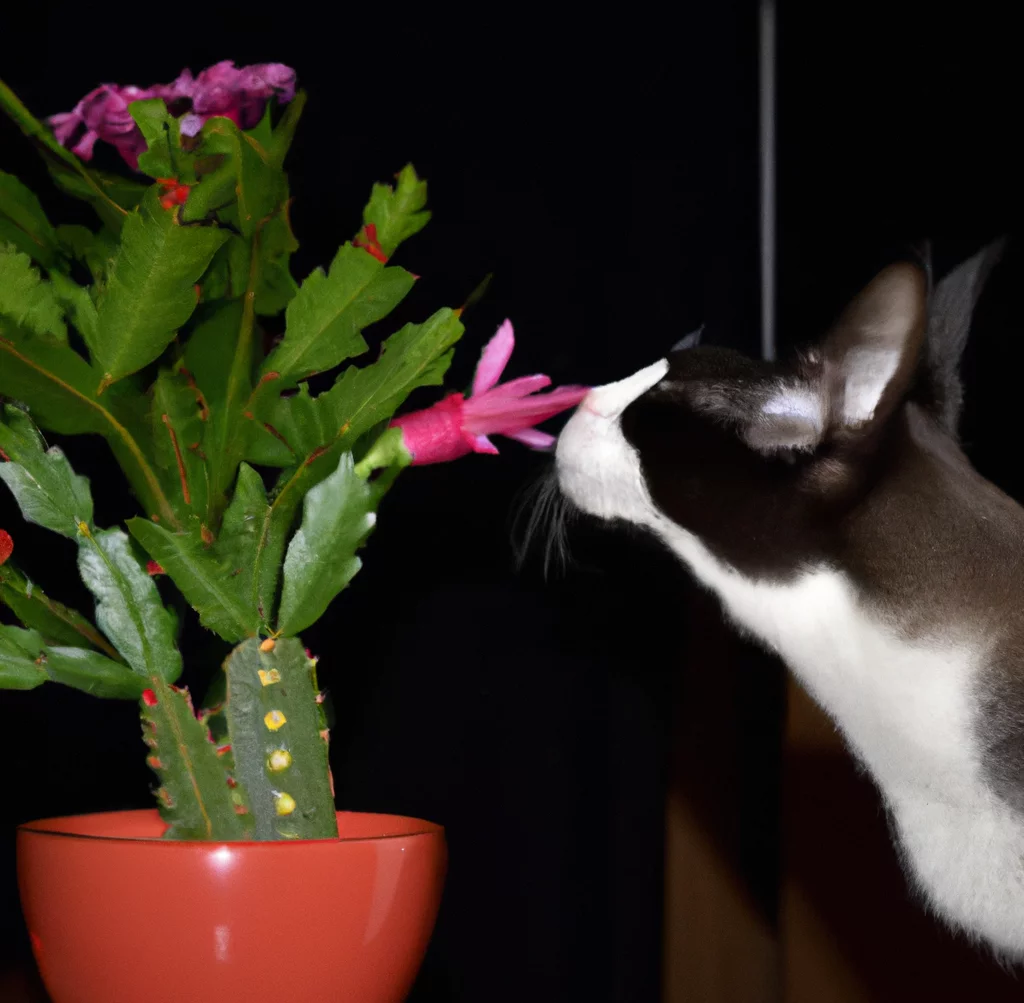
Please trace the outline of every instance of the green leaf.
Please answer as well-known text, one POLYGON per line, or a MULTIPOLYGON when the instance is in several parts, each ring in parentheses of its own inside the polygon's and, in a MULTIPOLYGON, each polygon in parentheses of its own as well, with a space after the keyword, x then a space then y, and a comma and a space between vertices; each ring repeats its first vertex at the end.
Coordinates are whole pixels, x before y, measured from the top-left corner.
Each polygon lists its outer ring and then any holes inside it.
POLYGON ((104 373, 101 389, 155 360, 169 344, 178 328, 191 316, 197 301, 195 286, 217 250, 227 239, 226 232, 216 227, 179 225, 174 212, 162 208, 152 193, 124 224, 120 246, 105 294, 99 304, 95 344, 91 346, 95 360, 104 373))
POLYGON ((283 582, 278 628, 284 635, 294 635, 318 620, 338 593, 348 584, 362 565, 356 553, 372 530, 376 521, 371 490, 366 481, 355 473, 352 452, 345 452, 335 472, 307 493, 304 498, 302 524, 289 543, 283 567, 283 582))
POLYGON ((217 302, 203 307, 201 317, 195 325, 185 348, 184 366, 192 375, 203 394, 213 414, 221 410, 227 399, 228 378, 242 321, 243 305, 239 299, 217 302))
POLYGON ((298 248, 298 243, 291 228, 287 202, 280 210, 268 219, 261 232, 258 251, 260 257, 258 275, 255 290, 255 314, 263 316, 274 316, 284 309, 295 296, 299 288, 291 272, 290 263, 291 256, 298 248))
POLYGON ((71 257, 87 266, 94 283, 94 293, 101 294, 105 291, 109 274, 116 256, 119 244, 117 238, 111 231, 105 229, 96 234, 84 226, 74 225, 57 226, 57 237, 62 249, 71 257))
POLYGON ((226 242, 215 255, 201 282, 201 294, 202 302, 207 303, 223 299, 237 299, 244 295, 249 280, 250 268, 250 243, 236 234, 231 234, 226 242))
POLYGON ((0 625, 0 688, 31 689, 48 681, 61 683, 102 698, 125 699, 138 699, 146 682, 125 666, 97 652, 78 647, 63 647, 47 645, 38 631, 0 625))
MULTIPOLYGON (((258 556, 260 529, 269 509, 266 492, 260 474, 247 464, 241 463, 233 497, 225 513, 215 550, 219 557, 226 562, 231 574, 241 582, 251 586, 258 556)), ((252 595, 251 588, 247 596, 249 615, 257 625, 261 617, 258 600, 252 595)))
POLYGON ((205 520, 207 510, 209 486, 209 468, 202 444, 210 411, 204 396, 189 375, 161 370, 154 385, 150 415, 154 448, 154 460, 162 472, 165 492, 184 524, 189 514, 205 520))
POLYGON ((224 707, 236 778, 248 793, 254 822, 253 838, 260 840, 336 838, 338 834, 329 772, 326 722, 318 701, 314 661, 305 656, 301 640, 288 638, 262 644, 255 637, 235 648, 224 665, 227 676, 227 700, 224 707))
POLYGON ((129 405, 135 402, 135 395, 123 395, 116 386, 99 401, 95 392, 95 372, 71 347, 52 338, 32 335, 15 325, 0 318, 0 394, 29 406, 33 417, 40 426, 63 434, 100 433, 107 439, 132 487, 147 512, 158 516, 172 526, 177 525, 177 515, 164 494, 159 478, 139 444, 140 430, 129 405))
POLYGON ((62 273, 55 271, 50 274, 50 284, 56 301, 66 313, 73 325, 83 337, 87 344, 95 342, 98 319, 97 311, 88 289, 84 288, 62 273))
POLYGON ((427 200, 427 183, 419 179, 412 165, 408 165, 398 174, 396 188, 378 183, 373 186, 370 200, 364 211, 364 224, 375 224, 379 243, 384 253, 390 257, 401 242, 416 234, 428 223, 431 214, 423 209, 427 200))
POLYGON ((16 250, 10 245, 0 244, 0 314, 9 318, 24 328, 37 334, 49 335, 61 341, 66 341, 67 333, 63 320, 61 308, 50 284, 42 281, 38 272, 27 255, 16 250))
POLYGON ((0 446, 10 462, 0 462, 0 477, 12 492, 26 520, 73 539, 79 537, 79 524, 92 525, 93 505, 88 479, 74 473, 62 450, 57 445, 45 450, 42 438, 31 419, 17 407, 5 405, 0 423, 0 446))
POLYGON ((118 654, 88 620, 76 611, 48 597, 39 586, 25 577, 10 560, 0 568, 0 601, 8 606, 24 626, 37 630, 49 644, 96 647, 116 660, 120 660, 118 654))
POLYGON ((175 534, 145 519, 134 518, 127 521, 128 529, 153 560, 159 563, 197 613, 202 624, 226 640, 234 642, 256 634, 259 627, 259 618, 248 599, 244 581, 226 559, 220 556, 204 543, 198 528, 175 534))
POLYGON ((236 192, 239 229, 244 237, 250 238, 257 232, 265 220, 277 209, 284 197, 285 179, 280 169, 270 164, 268 153, 253 136, 242 131, 229 119, 215 116, 205 123, 199 135, 203 154, 227 154, 232 158, 233 168, 237 180, 236 192))
POLYGON ((161 781, 158 803, 162 818, 170 826, 164 837, 171 840, 239 840, 251 838, 251 819, 246 810, 246 801, 243 789, 229 787, 229 774, 213 743, 208 738, 205 726, 196 717, 188 691, 175 688, 156 677, 149 698, 142 701, 143 739, 152 752, 147 761, 161 781))
POLYGON ((412 391, 420 386, 440 384, 451 358, 450 349, 461 336, 464 327, 454 311, 444 308, 423 324, 409 324, 385 341, 378 361, 364 368, 350 367, 343 372, 330 390, 314 398, 304 384, 294 397, 277 399, 267 412, 258 412, 258 417, 277 432, 277 437, 262 429, 248 456, 252 462, 264 463, 284 460, 283 466, 289 462, 282 452, 279 439, 286 441, 290 462, 306 462, 315 453, 342 442, 342 450, 377 424, 389 420, 412 391))
POLYGON ((43 266, 50 268, 57 265, 61 256, 56 233, 47 218, 36 195, 13 175, 0 171, 0 245, 7 241, 43 266))
POLYGON ((362 354, 368 347, 360 332, 366 327, 390 313, 414 285, 414 277, 402 268, 386 267, 363 250, 346 243, 339 250, 327 274, 318 268, 303 282, 296 297, 287 305, 285 338, 264 362, 261 373, 278 372, 281 379, 280 388, 284 389, 313 374, 331 369, 345 359, 362 354))
POLYGON ((181 656, 176 646, 173 620, 161 602, 156 585, 133 553, 128 536, 118 528, 92 533, 83 533, 79 542, 79 568, 83 581, 96 598, 96 620, 99 627, 110 640, 135 672, 147 678, 173 681, 181 672, 181 656))
POLYGON ((297 126, 302 114, 307 98, 305 91, 298 91, 293 99, 286 107, 277 126, 273 131, 270 141, 266 145, 269 163, 278 168, 282 166, 287 153, 291 146, 297 126))
POLYGON ((147 144, 147 150, 138 157, 138 169, 152 178, 173 178, 188 185, 193 179, 192 168, 193 156, 182 151, 179 123, 167 110, 165 102, 160 98, 132 101, 128 107, 129 113, 138 126, 147 144))

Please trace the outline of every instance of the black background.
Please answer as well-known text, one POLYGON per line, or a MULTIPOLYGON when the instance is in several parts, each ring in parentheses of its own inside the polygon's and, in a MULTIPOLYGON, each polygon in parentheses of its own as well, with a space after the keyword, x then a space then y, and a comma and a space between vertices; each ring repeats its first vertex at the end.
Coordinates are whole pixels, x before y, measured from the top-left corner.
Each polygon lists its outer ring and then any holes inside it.
MULTIPOLYGON (((496 277, 474 311, 448 385, 467 383, 481 345, 506 315, 515 322, 519 345, 508 374, 547 371, 557 382, 605 383, 647 364, 702 321, 709 341, 758 351, 756 15, 752 5, 733 2, 697 6, 540 16, 510 7, 445 14, 335 8, 328 19, 310 10, 49 5, 2 34, 2 75, 37 115, 64 110, 103 79, 147 85, 217 61, 282 61, 295 66, 310 100, 290 162, 302 276, 356 230, 368 187, 411 160, 430 182, 434 222, 401 252, 400 263, 422 276, 407 309, 414 316, 459 303, 487 272, 496 277)), ((682 572, 647 542, 579 525, 573 531, 574 566, 545 585, 537 559, 516 572, 509 539, 518 497, 550 461, 508 442, 501 455, 408 472, 386 503, 359 577, 305 640, 318 655, 336 713, 332 752, 340 807, 421 815, 446 825, 453 860, 438 928, 414 1001, 603 1000, 636 1003, 656 999, 660 958, 661 844, 670 694, 679 663, 698 657, 713 672, 720 654, 698 646, 681 625, 693 596, 682 572)), ((937 26, 934 13, 786 2, 780 11, 780 342, 785 346, 814 336, 863 280, 910 239, 935 236, 940 267, 1015 224, 1019 207, 1018 72, 1008 14, 989 22, 979 7, 937 26)), ((12 959, 27 956, 13 876, 13 824, 34 817, 149 804, 135 708, 46 687, 0 695, 0 725, 8 753, 0 826, 0 948, 12 959)), ((984 471, 1013 492, 1018 475, 999 439, 1013 412, 1013 347, 1005 334, 1015 256, 998 280, 1004 297, 969 354, 968 442, 984 471)), ((744 673, 741 703, 754 814, 742 862, 772 909, 774 842, 770 754, 780 715, 778 674, 750 653, 721 661, 744 673)), ((21 525, 4 495, 0 523, 16 533, 18 558, 54 595, 89 608, 73 578, 73 547, 21 525)), ((101 443, 64 442, 77 468, 92 475, 99 524, 111 524, 133 511, 101 443)), ((15 130, 1 124, 2 165, 43 190, 45 178, 15 130)), ((188 663, 213 668, 218 646, 192 629, 182 641, 188 663)), ((50 217, 67 222, 74 208, 47 196, 50 217)))

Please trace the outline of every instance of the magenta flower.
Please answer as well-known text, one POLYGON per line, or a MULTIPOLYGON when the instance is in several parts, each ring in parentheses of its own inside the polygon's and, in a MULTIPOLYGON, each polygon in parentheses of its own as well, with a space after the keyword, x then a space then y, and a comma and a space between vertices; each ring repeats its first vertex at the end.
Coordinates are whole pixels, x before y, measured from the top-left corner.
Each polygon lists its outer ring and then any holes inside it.
POLYGON ((454 392, 432 407, 394 419, 390 425, 401 428, 404 443, 416 465, 450 461, 472 452, 496 454, 498 450, 490 440, 489 435, 500 434, 536 449, 549 449, 556 441, 554 436, 539 430, 534 426, 578 404, 590 388, 566 385, 543 395, 536 393, 552 383, 546 375, 525 376, 500 385, 498 381, 514 349, 514 334, 511 322, 506 320, 483 350, 474 378, 471 397, 454 392))
POLYGON ((71 146, 72 152, 85 161, 92 159, 95 144, 99 139, 113 145, 132 168, 137 169, 138 155, 146 149, 146 143, 128 111, 130 102, 151 97, 150 92, 133 86, 122 87, 105 83, 84 97, 71 112, 51 116, 47 121, 54 129, 55 138, 64 146, 71 146))
POLYGON ((228 117, 244 130, 255 126, 263 114, 268 100, 275 96, 282 104, 291 101, 295 93, 296 74, 294 70, 282 64, 272 63, 236 68, 232 61, 223 61, 203 70, 195 79, 186 68, 173 83, 145 88, 105 84, 86 95, 72 111, 51 116, 48 120, 58 141, 84 160, 91 160, 95 144, 99 140, 112 144, 132 168, 137 169, 138 155, 146 149, 146 143, 128 111, 129 103, 159 97, 179 119, 181 131, 186 136, 195 136, 208 119, 215 116, 228 117))

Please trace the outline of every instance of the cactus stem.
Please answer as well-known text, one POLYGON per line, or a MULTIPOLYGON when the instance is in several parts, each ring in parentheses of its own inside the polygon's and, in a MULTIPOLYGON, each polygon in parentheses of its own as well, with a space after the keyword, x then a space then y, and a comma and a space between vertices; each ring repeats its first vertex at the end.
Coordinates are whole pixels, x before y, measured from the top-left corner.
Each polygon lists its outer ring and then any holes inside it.
POLYGON ((276 794, 275 801, 275 811, 280 816, 289 815, 294 812, 297 806, 295 800, 287 793, 282 792, 276 794))
POLYGON ((281 677, 280 672, 275 668, 268 670, 259 669, 258 673, 261 683, 264 687, 281 682, 281 677))
POLYGON ((143 691, 141 697, 146 706, 151 707, 156 706, 158 702, 154 690, 148 688, 143 691))

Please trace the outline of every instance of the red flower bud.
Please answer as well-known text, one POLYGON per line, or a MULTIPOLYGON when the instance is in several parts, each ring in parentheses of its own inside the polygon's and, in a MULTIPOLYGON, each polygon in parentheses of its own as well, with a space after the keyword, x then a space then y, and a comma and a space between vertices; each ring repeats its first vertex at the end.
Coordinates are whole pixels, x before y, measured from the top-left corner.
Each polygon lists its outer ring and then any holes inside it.
POLYGON ((13 538, 4 530, 0 529, 0 565, 3 565, 10 557, 14 549, 13 538))

